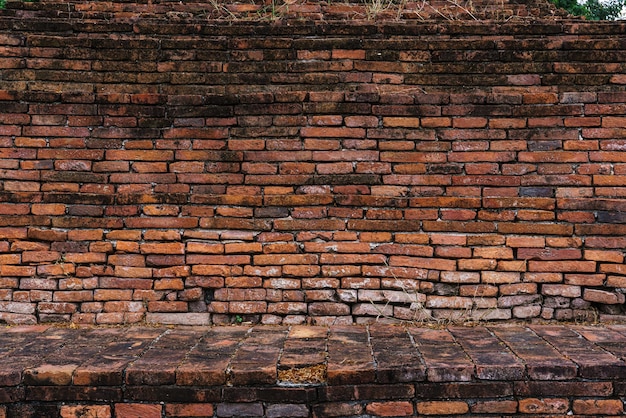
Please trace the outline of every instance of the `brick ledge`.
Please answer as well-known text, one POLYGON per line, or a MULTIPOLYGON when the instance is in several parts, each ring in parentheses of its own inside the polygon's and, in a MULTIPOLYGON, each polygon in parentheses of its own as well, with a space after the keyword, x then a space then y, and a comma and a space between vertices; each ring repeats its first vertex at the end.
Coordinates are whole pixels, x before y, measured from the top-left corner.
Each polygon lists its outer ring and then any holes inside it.
POLYGON ((622 398, 626 395, 626 325, 583 326, 579 325, 530 325, 509 324, 438 329, 381 325, 316 327, 312 326, 128 327, 61 328, 47 325, 10 327, 0 330, 0 346, 4 355, 0 361, 0 416, 56 416, 73 417, 88 413, 109 416, 359 416, 392 416, 517 413, 603 415, 624 413, 622 398), (144 412, 128 415, 130 405, 144 412))

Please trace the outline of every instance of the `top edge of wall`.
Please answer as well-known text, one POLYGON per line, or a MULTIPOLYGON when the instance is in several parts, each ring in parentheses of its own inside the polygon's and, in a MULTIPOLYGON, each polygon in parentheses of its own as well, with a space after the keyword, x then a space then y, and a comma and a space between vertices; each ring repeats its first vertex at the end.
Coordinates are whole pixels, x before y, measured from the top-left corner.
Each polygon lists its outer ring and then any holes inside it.
POLYGON ((593 22, 569 15, 545 0, 421 0, 412 2, 407 0, 343 0, 339 1, 275 0, 250 0, 246 3, 220 0, 184 2, 176 0, 123 0, 87 2, 51 0, 36 1, 8 0, 4 9, 0 11, 0 31, 73 34, 90 33, 149 35, 221 35, 225 36, 238 35, 253 37, 290 35, 305 36, 407 36, 437 35, 456 36, 546 36, 562 34, 601 36, 622 36, 626 31, 626 21, 593 22))
POLYGON ((574 18, 545 0, 328 0, 324 1, 290 0, 250 0, 243 2, 224 0, 194 0, 190 1, 166 0, 120 0, 83 2, 79 1, 47 0, 40 1, 8 0, 0 16, 30 19, 34 18, 121 21, 127 22, 155 19, 169 23, 225 22, 230 24, 239 23, 257 23, 288 24, 311 22, 341 22, 345 24, 360 24, 375 22, 416 23, 432 21, 453 22, 458 21, 469 22, 473 21, 520 22, 574 18))

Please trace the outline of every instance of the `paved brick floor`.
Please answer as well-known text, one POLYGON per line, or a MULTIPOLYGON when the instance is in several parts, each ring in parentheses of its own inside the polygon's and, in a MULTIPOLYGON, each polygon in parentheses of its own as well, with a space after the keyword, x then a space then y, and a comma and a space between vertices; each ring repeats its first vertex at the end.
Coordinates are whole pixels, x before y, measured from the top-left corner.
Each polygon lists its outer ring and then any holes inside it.
POLYGON ((588 398, 617 414, 623 413, 623 398, 626 391, 626 325, 585 326, 571 325, 513 325, 509 324, 438 329, 382 325, 314 327, 302 326, 156 327, 68 328, 49 326, 21 326, 0 328, 0 404, 9 405, 3 412, 20 411, 15 405, 64 403, 118 404, 117 411, 127 402, 196 402, 214 402, 211 414, 217 414, 218 405, 248 405, 257 401, 279 405, 319 404, 316 416, 351 416, 318 412, 328 402, 369 400, 361 407, 372 411, 372 401, 391 403, 392 411, 429 408, 432 403, 457 398, 463 405, 460 410, 467 412, 480 402, 493 402, 497 412, 509 404, 509 412, 522 410, 524 399, 562 398, 566 406, 532 406, 551 413, 568 412, 577 401, 580 415, 591 409, 606 416, 607 410, 579 408, 588 398))

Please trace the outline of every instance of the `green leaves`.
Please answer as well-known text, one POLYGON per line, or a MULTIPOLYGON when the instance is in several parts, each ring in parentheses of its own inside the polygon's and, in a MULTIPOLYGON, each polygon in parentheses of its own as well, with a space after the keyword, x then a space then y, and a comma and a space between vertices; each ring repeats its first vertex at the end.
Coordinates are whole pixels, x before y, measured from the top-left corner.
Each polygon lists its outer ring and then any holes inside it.
POLYGON ((566 10, 573 15, 580 16, 584 16, 589 20, 614 20, 619 17, 624 7, 626 7, 626 0, 610 0, 606 1, 594 0, 587 0, 583 3, 578 4, 577 0, 549 0, 558 7, 566 10))

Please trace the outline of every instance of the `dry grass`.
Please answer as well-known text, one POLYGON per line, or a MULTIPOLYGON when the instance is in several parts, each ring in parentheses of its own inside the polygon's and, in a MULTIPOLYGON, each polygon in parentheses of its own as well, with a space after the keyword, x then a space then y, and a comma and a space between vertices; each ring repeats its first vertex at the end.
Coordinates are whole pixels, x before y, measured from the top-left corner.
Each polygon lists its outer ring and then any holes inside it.
POLYGON ((278 371, 278 379, 281 384, 320 384, 326 382, 327 370, 326 364, 319 364, 315 365, 287 369, 278 371))

